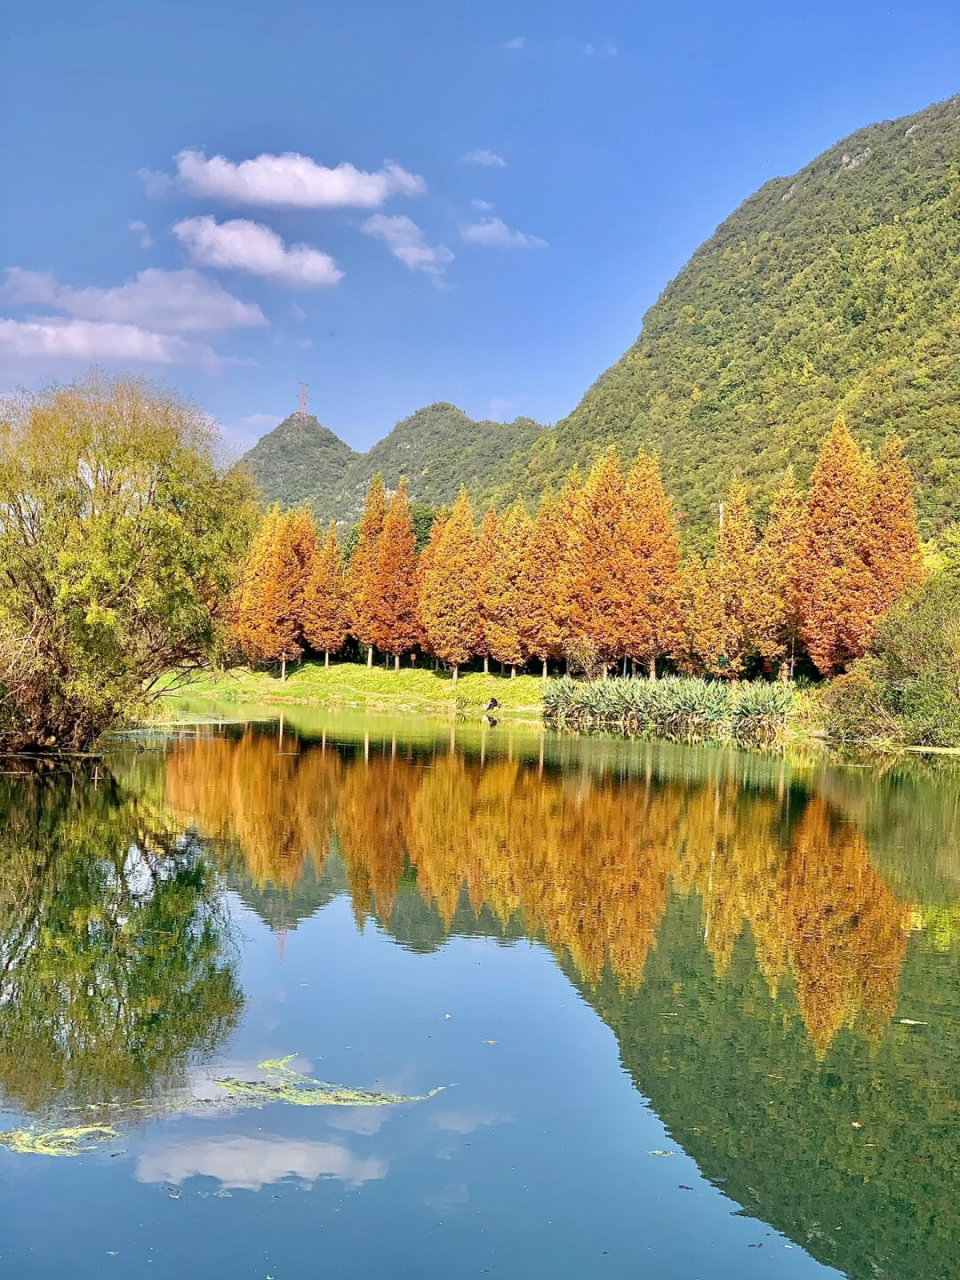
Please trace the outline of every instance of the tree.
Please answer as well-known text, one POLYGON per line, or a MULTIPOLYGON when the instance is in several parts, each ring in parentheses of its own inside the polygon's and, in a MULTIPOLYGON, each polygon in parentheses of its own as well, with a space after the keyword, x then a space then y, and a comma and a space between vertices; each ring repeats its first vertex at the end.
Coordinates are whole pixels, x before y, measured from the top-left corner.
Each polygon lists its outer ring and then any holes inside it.
POLYGON ((692 573, 691 617, 689 621, 693 650, 700 664, 712 675, 737 679, 742 674, 754 647, 752 623, 755 616, 754 556, 756 533, 748 511, 745 485, 736 477, 731 483, 726 500, 722 505, 715 551, 701 571, 692 573))
POLYGON ((800 618, 800 632, 810 657, 824 676, 836 674, 865 652, 872 635, 876 613, 874 576, 864 556, 873 480, 843 417, 839 417, 820 449, 804 511, 797 558, 795 582, 795 606, 800 618))
POLYGON ((483 601, 485 643, 489 649, 490 656, 511 667, 511 676, 515 675, 517 665, 525 663, 528 653, 525 643, 524 612, 522 577, 526 560, 527 545, 531 534, 531 524, 522 501, 518 500, 507 511, 499 524, 497 541, 491 558, 483 601))
POLYGON ((307 585, 313 573, 318 555, 314 521, 306 507, 281 514, 275 507, 266 516, 253 548, 241 588, 237 615, 236 632, 245 656, 251 663, 280 662, 282 679, 286 679, 286 664, 302 656, 304 640, 303 624, 307 585))
POLYGON ((625 646, 627 654, 645 665, 651 679, 655 679, 657 659, 676 654, 683 642, 683 596, 680 568, 681 558, 679 536, 671 503, 664 492, 658 459, 642 451, 627 478, 621 540, 626 615, 625 646))
POLYGON ((395 668, 399 669, 400 655, 411 649, 419 642, 421 634, 417 587, 417 564, 416 545, 406 481, 401 479, 400 486, 390 504, 372 562, 367 610, 371 643, 395 658, 395 668))
POLYGON ((865 533, 864 554, 874 578, 874 609, 878 620, 906 592, 920 583, 925 575, 913 494, 913 477, 903 454, 903 441, 895 434, 890 434, 883 442, 874 475, 869 513, 865 533))
POLYGON ((357 640, 368 646, 367 665, 373 666, 374 646, 370 624, 370 608, 373 600, 375 565, 378 541, 382 532, 386 514, 386 498, 382 476, 378 471, 370 483, 366 497, 364 512, 359 523, 357 541, 346 572, 346 582, 350 606, 350 627, 357 640))
POLYGON ((605 668, 624 653, 628 592, 624 569, 622 516, 625 502, 625 486, 621 467, 615 452, 610 449, 596 461, 583 488, 579 493, 572 516, 566 555, 562 568, 562 593, 572 638, 584 637, 596 645, 605 668))
POLYGON ((568 530, 563 502, 556 500, 549 490, 543 497, 527 541, 523 567, 520 575, 521 613, 523 643, 527 652, 541 660, 543 677, 547 678, 547 660, 560 658, 564 651, 567 635, 559 586, 568 530))
POLYGON ((482 638, 478 583, 477 546, 472 509, 465 488, 461 490, 448 518, 442 524, 436 540, 432 539, 424 554, 428 556, 427 572, 423 575, 421 604, 422 618, 431 650, 441 659, 451 664, 455 682, 461 664, 475 654, 482 638))
POLYGON ((497 554, 499 542, 499 523, 496 511, 492 505, 487 510, 482 522, 477 547, 477 581, 478 599, 481 621, 481 635, 478 644, 478 656, 482 656, 484 673, 489 673, 489 660, 492 655, 487 626, 487 598, 494 561, 497 554))
POLYGON ((752 629, 758 652, 767 662, 780 663, 789 655, 791 676, 799 628, 795 583, 804 505, 792 467, 787 472, 776 495, 762 536, 756 548, 754 570, 755 591, 752 629))
POLYGON ((312 649, 324 653, 324 666, 329 667, 330 653, 341 650, 349 632, 347 599, 342 556, 336 530, 336 523, 331 521, 304 591, 302 623, 304 637, 312 649))
POLYGON ((90 377, 84 381, 7 401, 0 412, 0 739, 7 748, 85 748, 101 733, 142 712, 163 675, 200 668, 214 654, 227 623, 227 607, 245 557, 256 517, 252 484, 241 470, 223 470, 215 460, 217 438, 204 415, 174 394, 139 379, 90 377))

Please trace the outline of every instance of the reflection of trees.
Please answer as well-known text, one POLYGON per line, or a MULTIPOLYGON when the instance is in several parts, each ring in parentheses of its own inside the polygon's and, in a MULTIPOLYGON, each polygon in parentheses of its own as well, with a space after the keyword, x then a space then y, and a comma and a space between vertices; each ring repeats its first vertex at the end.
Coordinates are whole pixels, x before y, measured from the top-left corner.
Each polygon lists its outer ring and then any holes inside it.
POLYGON ((632 778, 543 770, 536 762, 494 758, 484 764, 463 754, 437 748, 414 757, 386 749, 351 753, 277 740, 250 728, 239 737, 183 741, 168 756, 167 793, 171 803, 205 835, 225 838, 239 847, 254 883, 293 886, 310 856, 319 872, 329 847, 338 839, 358 920, 373 912, 389 923, 406 879, 411 877, 449 931, 466 894, 474 912, 491 911, 503 928, 521 915, 527 931, 570 957, 582 979, 596 984, 609 969, 623 988, 640 985, 672 890, 696 895, 702 904, 701 934, 719 977, 726 973, 738 941, 748 928, 771 995, 789 978, 815 1049, 823 1054, 840 1028, 861 1018, 868 1032, 878 1032, 893 1013, 909 915, 873 867, 861 832, 820 800, 780 787, 749 786, 714 774, 632 778))
POLYGON ((136 799, 108 776, 98 784, 61 776, 0 784, 0 1089, 28 1109, 141 1099, 158 1083, 174 1082, 191 1055, 212 1052, 236 1023, 242 1001, 218 899, 214 869, 197 846, 165 823, 162 804, 151 802, 155 789, 138 779, 136 799))

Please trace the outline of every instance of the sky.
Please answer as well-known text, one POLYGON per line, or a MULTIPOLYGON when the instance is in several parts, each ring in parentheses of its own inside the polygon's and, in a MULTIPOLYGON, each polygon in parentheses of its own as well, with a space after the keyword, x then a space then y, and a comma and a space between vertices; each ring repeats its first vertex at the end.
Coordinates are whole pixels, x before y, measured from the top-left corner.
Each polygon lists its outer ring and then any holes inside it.
POLYGON ((960 4, 955 0, 809 0, 803 5, 713 0, 511 0, 259 0, 70 0, 7 4, 0 22, 0 163, 6 195, 0 205, 0 391, 72 380, 91 368, 146 374, 190 395, 221 424, 232 449, 243 449, 296 407, 300 381, 308 383, 309 410, 355 448, 366 449, 398 420, 433 401, 450 400, 475 418, 558 420, 637 337, 644 313, 694 250, 738 204, 769 178, 792 174, 833 143, 864 124, 913 112, 960 90, 960 4))

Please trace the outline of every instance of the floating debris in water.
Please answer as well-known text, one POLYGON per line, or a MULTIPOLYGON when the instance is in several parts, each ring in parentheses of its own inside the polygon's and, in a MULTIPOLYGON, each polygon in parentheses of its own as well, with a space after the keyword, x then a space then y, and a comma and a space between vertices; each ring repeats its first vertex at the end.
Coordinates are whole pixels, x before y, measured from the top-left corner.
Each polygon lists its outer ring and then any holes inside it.
POLYGON ((100 1125, 86 1125, 45 1129, 35 1126, 0 1132, 0 1146, 21 1154, 32 1154, 52 1156, 76 1156, 95 1149, 98 1144, 118 1136, 117 1131, 110 1126, 100 1125))
POLYGON ((664 1158, 673 1156, 678 1153, 672 1150, 667 1150, 655 1149, 648 1152, 650 1156, 664 1157, 664 1158))
POLYGON ((226 1092, 232 1101, 240 1105, 261 1106, 274 1102, 285 1102, 293 1105, 378 1106, 416 1102, 435 1095, 440 1089, 432 1090, 428 1095, 410 1096, 358 1089, 317 1081, 292 1069, 287 1065, 298 1055, 292 1054, 282 1058, 269 1060, 259 1064, 259 1070, 266 1072, 267 1080, 260 1082, 231 1078, 219 1079, 215 1082, 218 1088, 226 1092))

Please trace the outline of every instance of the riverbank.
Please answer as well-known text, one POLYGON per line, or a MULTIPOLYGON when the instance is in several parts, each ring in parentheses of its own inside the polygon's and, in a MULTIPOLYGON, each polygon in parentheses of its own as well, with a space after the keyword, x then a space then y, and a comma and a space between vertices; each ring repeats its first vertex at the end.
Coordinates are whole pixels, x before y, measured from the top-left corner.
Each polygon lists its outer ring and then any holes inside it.
POLYGON ((520 675, 514 678, 485 673, 463 673, 455 683, 449 672, 404 668, 399 671, 339 661, 326 669, 322 663, 309 661, 290 668, 285 681, 276 672, 237 667, 221 673, 207 672, 169 690, 171 696, 206 699, 217 702, 359 707, 406 712, 479 713, 493 697, 498 701, 497 715, 536 716, 542 715, 544 682, 538 677, 520 675))

